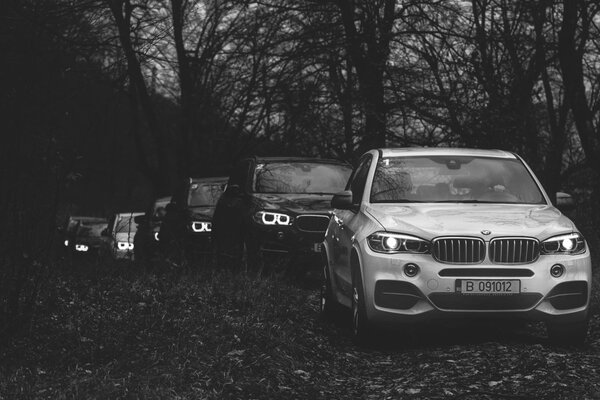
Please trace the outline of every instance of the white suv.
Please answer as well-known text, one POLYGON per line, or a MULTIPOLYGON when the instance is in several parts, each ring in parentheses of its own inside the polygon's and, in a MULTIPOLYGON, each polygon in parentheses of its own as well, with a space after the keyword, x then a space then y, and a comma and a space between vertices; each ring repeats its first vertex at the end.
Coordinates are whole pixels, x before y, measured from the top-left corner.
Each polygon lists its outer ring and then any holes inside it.
MULTIPOLYGON (((437 318, 499 315, 546 321, 549 339, 564 344, 582 344, 587 334, 592 273, 590 253, 584 238, 572 222, 554 206, 531 170, 519 156, 508 152, 493 150, 407 148, 372 150, 365 154, 349 180, 346 190, 334 196, 331 203, 335 209, 324 240, 325 264, 321 300, 322 312, 327 315, 339 304, 352 308, 353 335, 358 342, 367 341, 374 325, 396 325, 437 318)), ((572 198, 563 195, 559 199, 572 205, 572 198)))

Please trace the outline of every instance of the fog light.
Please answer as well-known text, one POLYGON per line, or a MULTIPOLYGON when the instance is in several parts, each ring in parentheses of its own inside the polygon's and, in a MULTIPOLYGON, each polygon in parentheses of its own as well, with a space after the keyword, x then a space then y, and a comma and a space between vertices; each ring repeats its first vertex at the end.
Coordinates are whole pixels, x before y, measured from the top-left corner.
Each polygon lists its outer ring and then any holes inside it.
POLYGON ((286 237, 285 236, 284 232, 279 231, 278 233, 277 231, 277 239, 282 240, 286 237))
POLYGON ((557 278, 563 275, 564 273, 564 266, 560 264, 555 264, 550 268, 550 272, 553 277, 557 278))
POLYGON ((405 275, 409 277, 413 277, 417 275, 420 269, 419 268, 416 264, 411 263, 404 265, 404 271, 405 275))

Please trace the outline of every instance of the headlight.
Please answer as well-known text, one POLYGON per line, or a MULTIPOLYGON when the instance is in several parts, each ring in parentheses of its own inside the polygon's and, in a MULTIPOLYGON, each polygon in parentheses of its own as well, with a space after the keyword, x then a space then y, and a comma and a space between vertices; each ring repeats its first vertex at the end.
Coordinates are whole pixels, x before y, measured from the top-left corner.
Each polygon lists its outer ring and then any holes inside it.
POLYGON ((85 252, 89 249, 87 245, 80 244, 76 244, 75 247, 76 251, 85 252))
POLYGON ((159 237, 159 232, 154 232, 154 233, 153 237, 155 241, 159 241, 160 240, 159 237))
POLYGON ((585 241, 582 235, 578 233, 572 233, 570 234, 562 235, 553 237, 546 240, 541 243, 541 253, 549 255, 556 254, 569 254, 574 255, 583 253, 585 250, 585 241))
POLYGON ((134 244, 133 243, 125 242, 117 242, 117 248, 120 250, 133 250, 134 246, 134 244))
POLYGON ((374 251, 384 253, 402 253, 425 254, 430 252, 430 242, 416 237, 402 234, 386 232, 377 232, 370 235, 367 239, 370 248, 374 251))
POLYGON ((264 225, 291 225, 292 218, 289 215, 280 213, 264 211, 260 211, 255 214, 254 218, 257 223, 264 225))
POLYGON ((212 230, 212 224, 211 222, 203 221, 193 221, 191 225, 192 230, 197 233, 204 232, 211 232, 212 230))
POLYGON ((64 241, 64 246, 68 247, 69 245, 69 241, 67 240, 64 241))

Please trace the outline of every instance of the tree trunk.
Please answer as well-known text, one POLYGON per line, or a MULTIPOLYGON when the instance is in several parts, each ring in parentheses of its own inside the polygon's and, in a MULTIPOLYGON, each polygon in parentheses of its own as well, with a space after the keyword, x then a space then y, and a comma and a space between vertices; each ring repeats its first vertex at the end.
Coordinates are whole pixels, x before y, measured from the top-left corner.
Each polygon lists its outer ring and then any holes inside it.
POLYGON ((600 153, 598 132, 594 130, 593 119, 593 114, 587 102, 586 91, 583 70, 583 52, 578 50, 585 48, 585 41, 588 35, 589 25, 583 16, 579 20, 578 11, 584 12, 585 4, 580 0, 563 0, 563 18, 559 38, 559 46, 558 53, 562 74, 565 96, 571 110, 575 124, 587 162, 596 172, 593 185, 592 198, 594 214, 593 219, 596 225, 600 222, 600 215, 598 211, 598 205, 600 205, 600 153), (581 43, 577 44, 576 39, 578 26, 581 26, 581 43))
POLYGON ((365 115, 365 127, 364 136, 358 149, 359 153, 373 148, 386 146, 386 136, 387 114, 384 87, 384 73, 389 55, 390 49, 391 30, 395 19, 395 0, 386 0, 376 7, 374 13, 362 2, 363 8, 360 12, 362 31, 358 31, 355 21, 359 19, 356 1, 352 0, 345 0, 335 2, 340 11, 346 37, 346 45, 348 53, 355 67, 365 115), (380 18, 380 11, 384 13, 380 18))
POLYGON ((138 113, 138 105, 146 120, 150 134, 147 134, 138 128, 134 134, 139 147, 138 154, 143 155, 140 159, 142 170, 154 187, 154 191, 160 190, 163 186, 161 169, 166 167, 164 148, 154 108, 144 79, 139 61, 130 37, 130 18, 133 7, 129 0, 106 0, 115 21, 119 34, 119 39, 127 61, 129 80, 135 91, 137 102, 132 104, 133 112, 138 113))

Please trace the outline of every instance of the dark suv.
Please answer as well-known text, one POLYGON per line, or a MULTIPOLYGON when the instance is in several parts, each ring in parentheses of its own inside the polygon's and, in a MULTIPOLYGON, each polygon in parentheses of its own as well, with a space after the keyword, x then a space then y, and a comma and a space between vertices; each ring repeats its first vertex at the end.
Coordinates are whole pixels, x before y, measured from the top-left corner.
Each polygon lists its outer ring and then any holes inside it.
POLYGON ((108 226, 108 221, 104 218, 81 216, 70 216, 63 227, 59 231, 64 234, 63 243, 65 248, 71 253, 81 255, 90 255, 88 254, 98 255, 99 249, 102 245, 104 240, 100 233, 108 226))
POLYGON ((162 245, 166 246, 171 249, 176 248, 184 251, 186 255, 211 251, 212 219, 216 204, 226 186, 227 177, 210 177, 208 178, 189 178, 177 188, 170 202, 166 207, 166 214, 162 222, 158 237, 162 245))
POLYGON ((214 232, 218 254, 222 260, 231 259, 235 262, 248 263, 243 267, 258 268, 264 260, 263 255, 270 254, 282 254, 287 256, 320 254, 321 243, 329 222, 331 209, 330 201, 333 195, 344 188, 351 172, 351 168, 348 164, 334 160, 307 158, 259 158, 255 157, 242 160, 234 168, 229 179, 226 191, 218 202, 213 220, 215 228, 214 232))

